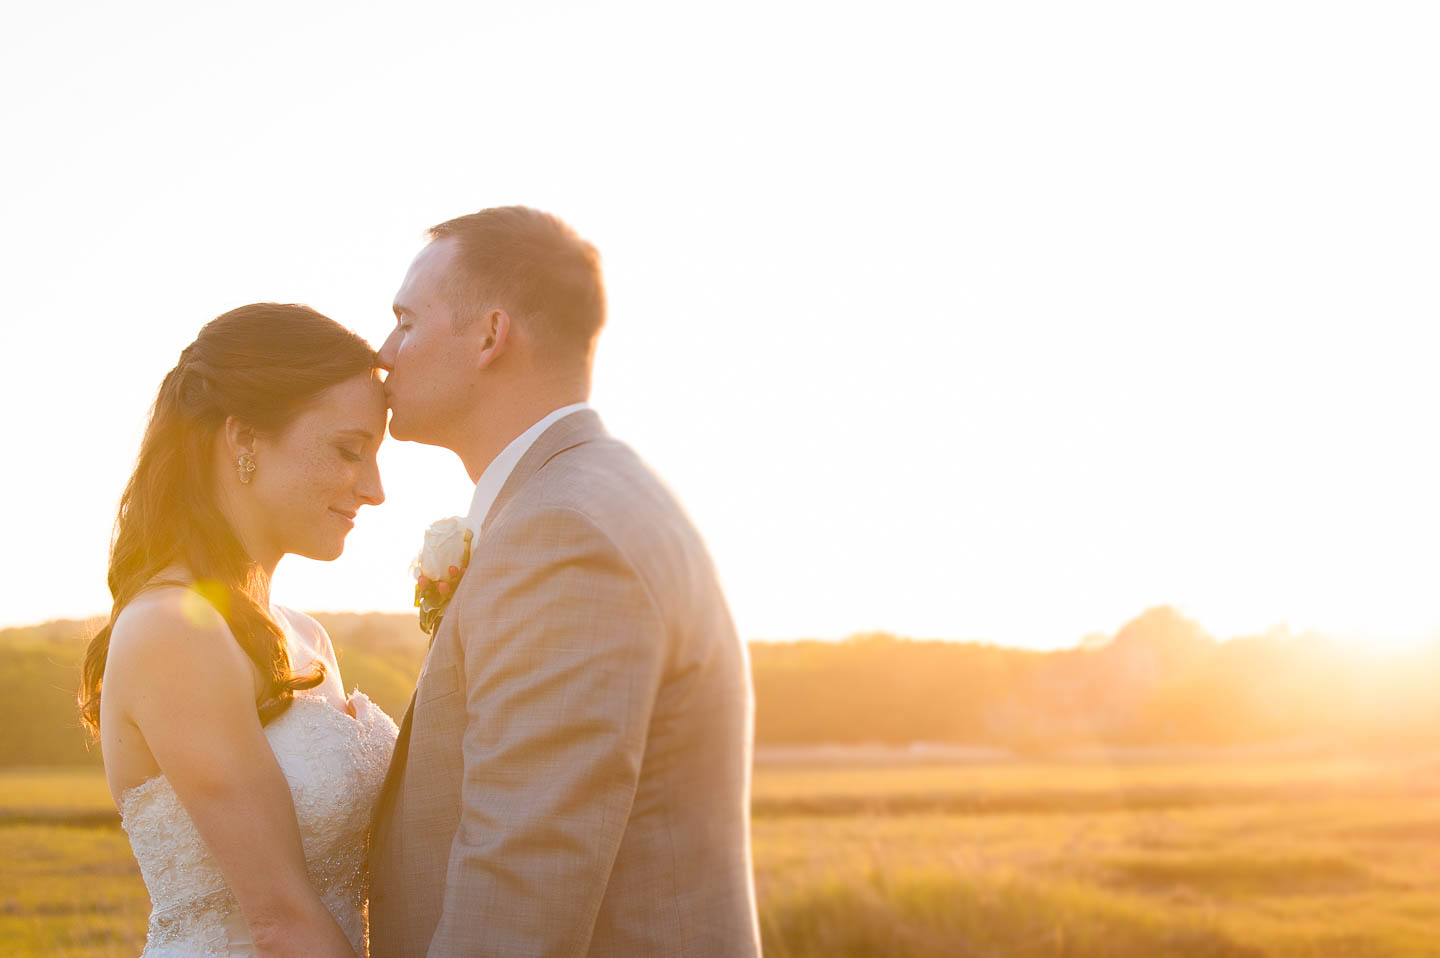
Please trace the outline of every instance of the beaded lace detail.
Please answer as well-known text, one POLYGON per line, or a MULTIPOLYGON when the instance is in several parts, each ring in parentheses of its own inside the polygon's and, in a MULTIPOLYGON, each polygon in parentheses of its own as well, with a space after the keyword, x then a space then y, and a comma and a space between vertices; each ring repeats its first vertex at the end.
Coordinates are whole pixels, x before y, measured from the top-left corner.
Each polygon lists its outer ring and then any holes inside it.
MULTIPOLYGON (((311 881, 359 954, 366 955, 367 843, 371 814, 387 771, 397 734, 395 722, 358 690, 349 699, 355 718, 339 710, 318 693, 298 692, 289 708, 265 728, 266 736, 291 789, 311 881)), ((195 826, 163 774, 126 791, 120 798, 121 818, 153 904, 143 958, 226 958, 253 953, 243 916, 195 826)))

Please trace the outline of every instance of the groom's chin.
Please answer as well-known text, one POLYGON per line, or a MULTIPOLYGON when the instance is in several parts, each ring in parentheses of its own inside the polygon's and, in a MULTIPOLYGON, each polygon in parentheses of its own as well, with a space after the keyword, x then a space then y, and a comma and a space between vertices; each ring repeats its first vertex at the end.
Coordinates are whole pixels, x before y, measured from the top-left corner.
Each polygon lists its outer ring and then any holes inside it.
POLYGON ((388 432, 391 438, 400 441, 413 441, 413 437, 403 424, 397 424, 397 420, 393 412, 388 424, 388 432))
POLYGON ((421 430, 410 428, 403 420, 398 423, 393 415, 387 427, 389 436, 395 440, 435 446, 443 448, 449 448, 444 441, 421 430))
POLYGON ((417 434, 416 430, 406 421, 405 417, 399 415, 392 409, 388 424, 388 431, 391 438, 401 441, 407 441, 424 442, 424 437, 417 434))

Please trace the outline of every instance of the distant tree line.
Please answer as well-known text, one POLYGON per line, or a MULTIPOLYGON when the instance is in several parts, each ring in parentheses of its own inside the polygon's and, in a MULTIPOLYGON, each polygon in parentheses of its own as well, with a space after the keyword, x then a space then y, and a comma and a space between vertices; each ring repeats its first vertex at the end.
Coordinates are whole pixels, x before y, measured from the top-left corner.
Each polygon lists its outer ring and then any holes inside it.
POLYGON ((1150 608, 1109 637, 1090 637, 1078 648, 1041 652, 975 643, 905 640, 882 634, 857 636, 840 643, 812 641, 751 645, 757 700, 757 740, 764 744, 875 743, 906 745, 921 742, 995 746, 1026 753, 1043 753, 1089 746, 1144 747, 1267 745, 1304 739, 1365 747, 1440 744, 1440 643, 1400 650, 1384 646, 1368 647, 1313 634, 1296 635, 1282 630, 1219 641, 1171 607, 1150 608))
MULTIPOLYGON (((978 643, 909 640, 884 634, 859 635, 844 641, 757 642, 750 645, 757 704, 757 744, 769 745, 948 743, 1042 753, 1088 746, 1241 746, 1310 739, 1365 747, 1440 744, 1440 643, 1406 650, 1369 649, 1319 636, 1278 632, 1218 641, 1171 607, 1148 609, 1110 637, 1089 637, 1080 647, 1047 653, 978 643)), ((76 717, 74 695, 81 653, 96 624, 65 620, 0 633, 0 766, 99 763, 98 749, 87 751, 76 717)), ((398 720, 404 713, 427 639, 409 615, 320 615, 337 647, 346 688, 360 687, 398 720)))

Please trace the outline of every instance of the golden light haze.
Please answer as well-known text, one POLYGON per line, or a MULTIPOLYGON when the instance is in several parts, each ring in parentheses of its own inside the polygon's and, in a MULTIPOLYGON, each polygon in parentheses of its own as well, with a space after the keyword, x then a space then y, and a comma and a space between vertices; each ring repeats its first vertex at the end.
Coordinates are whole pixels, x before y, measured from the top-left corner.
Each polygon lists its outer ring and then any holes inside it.
MULTIPOLYGON (((1434 123, 1436 13, 1428 6, 1061 4, 836 6, 733 3, 702 12, 666 4, 415 4, 402 10, 334 3, 248 5, 243 14, 179 3, 9 8, 0 23, 0 129, 6 130, 0 236, 7 302, 6 439, 1 484, 0 625, 103 611, 107 535, 155 387, 204 320, 251 300, 304 301, 379 343, 389 329, 391 298, 428 225, 487 206, 519 201, 558 213, 602 251, 611 300, 593 400, 602 416, 674 485, 710 542, 744 636, 835 637, 869 629, 1057 648, 1118 627, 1146 607, 1173 602, 1221 637, 1287 623, 1386 641, 1440 632, 1440 460, 1434 449, 1440 130, 1434 123)), ((429 521, 466 511, 470 483, 451 454, 388 441, 380 453, 388 503, 363 512, 339 562, 283 562, 275 597, 306 609, 407 609, 408 564, 429 521)))

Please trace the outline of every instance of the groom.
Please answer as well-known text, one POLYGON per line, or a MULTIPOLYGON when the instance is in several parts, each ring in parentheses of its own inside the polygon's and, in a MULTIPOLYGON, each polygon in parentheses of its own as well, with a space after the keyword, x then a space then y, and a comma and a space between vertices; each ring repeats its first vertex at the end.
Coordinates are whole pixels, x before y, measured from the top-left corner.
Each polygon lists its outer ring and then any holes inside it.
POLYGON ((436 226, 407 273, 394 303, 396 326, 381 350, 394 438, 442 446, 456 452, 477 484, 469 517, 475 535, 472 558, 441 620, 424 663, 377 809, 371 856, 371 954, 379 958, 422 956, 749 956, 759 954, 748 815, 753 705, 747 661, 701 538, 665 487, 627 446, 609 436, 587 403, 595 345, 606 314, 598 253, 557 218, 526 207, 486 209, 436 226))

